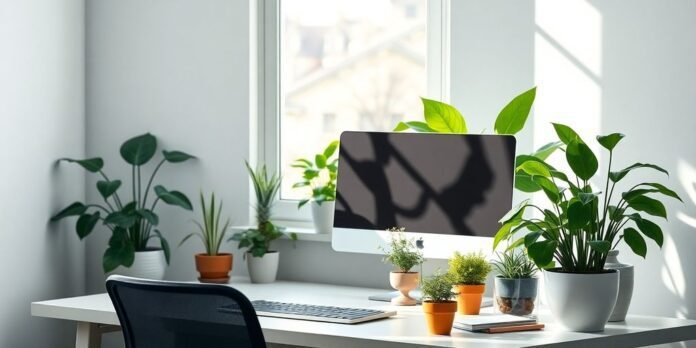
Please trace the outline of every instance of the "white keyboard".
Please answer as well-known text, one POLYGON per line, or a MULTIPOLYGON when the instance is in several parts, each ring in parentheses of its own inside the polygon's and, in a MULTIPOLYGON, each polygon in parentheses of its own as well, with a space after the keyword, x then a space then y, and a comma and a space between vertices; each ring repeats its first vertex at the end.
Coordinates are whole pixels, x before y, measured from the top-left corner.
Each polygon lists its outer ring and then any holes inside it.
POLYGON ((252 302, 257 314, 263 316, 302 320, 317 321, 347 324, 353 324, 385 318, 396 315, 396 311, 386 311, 370 309, 343 307, 337 307, 269 301, 258 300, 252 302))

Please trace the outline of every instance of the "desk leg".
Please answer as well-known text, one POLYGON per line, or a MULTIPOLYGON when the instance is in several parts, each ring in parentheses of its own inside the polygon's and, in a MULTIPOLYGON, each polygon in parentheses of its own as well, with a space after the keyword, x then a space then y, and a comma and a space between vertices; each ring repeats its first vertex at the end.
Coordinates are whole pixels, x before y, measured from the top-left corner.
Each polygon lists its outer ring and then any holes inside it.
POLYGON ((75 348, 101 348, 101 333, 97 324, 86 322, 78 322, 77 324, 76 339, 75 348))

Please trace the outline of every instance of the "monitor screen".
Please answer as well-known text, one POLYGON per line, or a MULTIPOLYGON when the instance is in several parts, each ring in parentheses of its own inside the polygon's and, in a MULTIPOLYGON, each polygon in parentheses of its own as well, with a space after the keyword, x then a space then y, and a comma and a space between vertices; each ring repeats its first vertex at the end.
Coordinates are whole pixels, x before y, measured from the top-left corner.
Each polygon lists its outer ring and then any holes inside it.
POLYGON ((335 228, 371 230, 383 230, 393 227, 404 227, 406 232, 414 232, 492 237, 500 227, 498 221, 511 208, 515 157, 515 138, 511 136, 413 133, 343 132, 340 141, 338 176, 334 223, 335 228))

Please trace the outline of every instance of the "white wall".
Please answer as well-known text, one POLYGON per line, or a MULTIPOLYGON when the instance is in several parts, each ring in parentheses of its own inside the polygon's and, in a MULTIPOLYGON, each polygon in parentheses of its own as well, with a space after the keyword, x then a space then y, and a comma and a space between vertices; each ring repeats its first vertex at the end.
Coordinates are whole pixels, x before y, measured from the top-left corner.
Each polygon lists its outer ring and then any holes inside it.
POLYGON ((65 156, 83 156, 84 146, 83 44, 84 28, 84 6, 82 0, 1 0, 0 5, 0 141, 0 161, 3 165, 0 183, 0 236, 0 269, 3 275, 3 284, 0 288, 0 347, 67 347, 74 343, 74 324, 50 319, 34 318, 30 316, 30 302, 40 300, 79 295, 84 291, 84 248, 74 233, 72 224, 65 222, 53 224, 48 222, 51 215, 68 203, 83 198, 84 177, 81 169, 63 165, 55 166, 55 159, 65 156))

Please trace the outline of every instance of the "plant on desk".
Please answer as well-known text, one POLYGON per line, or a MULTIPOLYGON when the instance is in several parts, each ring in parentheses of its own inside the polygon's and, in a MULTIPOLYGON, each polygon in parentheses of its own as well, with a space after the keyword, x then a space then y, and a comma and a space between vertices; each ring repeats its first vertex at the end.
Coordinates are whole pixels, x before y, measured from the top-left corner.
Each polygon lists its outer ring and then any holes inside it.
POLYGON ((625 135, 617 133, 597 137, 598 143, 608 151, 608 163, 603 193, 590 184, 598 170, 598 160, 590 148, 574 130, 562 124, 554 124, 555 131, 562 144, 566 161, 572 172, 571 176, 547 163, 544 159, 534 156, 518 156, 516 172, 524 174, 529 178, 522 187, 526 192, 542 191, 548 200, 545 209, 525 200, 501 219, 502 226, 495 236, 494 247, 502 241, 515 237, 509 248, 524 245, 529 256, 539 267, 543 268, 551 312, 566 327, 575 331, 602 331, 615 305, 619 283, 619 276, 615 270, 605 270, 605 264, 609 251, 623 240, 639 256, 645 257, 647 250, 645 237, 653 240, 658 246, 662 246, 663 236, 660 226, 645 217, 649 215, 666 219, 667 214, 664 204, 651 195, 661 195, 681 200, 675 192, 657 182, 644 182, 633 185, 619 195, 615 195, 618 183, 635 170, 645 168, 668 174, 667 171, 656 165, 644 163, 636 163, 618 171, 612 171, 613 150, 625 135), (539 217, 525 216, 525 212, 533 211, 540 213, 539 217))
MULTIPOLYGON (((285 235, 282 227, 277 226, 271 221, 273 204, 279 190, 281 181, 278 175, 269 173, 265 165, 254 171, 246 161, 245 164, 253 185, 256 198, 256 227, 234 234, 229 240, 239 241, 238 248, 247 250, 245 256, 252 283, 269 283, 275 281, 279 262, 279 252, 271 249, 271 242, 285 235)), ((291 233, 287 236, 293 240, 297 239, 296 233, 291 233)))
POLYGON ((451 299, 456 295, 452 290, 453 286, 450 275, 437 273, 433 276, 422 280, 421 288, 422 294, 422 305, 425 316, 428 329, 430 334, 439 335, 449 335, 451 331, 457 307, 457 302, 451 299))
POLYGON ((475 315, 479 314, 487 276, 493 269, 482 253, 474 253, 462 254, 456 251, 451 259, 449 259, 449 269, 448 273, 456 289, 457 294, 458 310, 459 314, 475 315))
POLYGON ((398 228, 394 227, 387 230, 391 233, 391 238, 388 249, 380 247, 385 254, 383 261, 390 263, 396 267, 395 271, 390 272, 390 282, 391 286, 399 291, 400 295, 391 300, 391 304, 402 306, 409 305, 416 305, 417 301, 409 296, 409 292, 418 286, 419 278, 419 272, 411 271, 414 266, 421 265, 424 261, 422 250, 417 249, 413 240, 406 238, 403 234, 405 228, 398 228))
POLYGON ((223 202, 216 203, 214 192, 211 195, 209 204, 206 203, 203 193, 200 193, 200 202, 202 222, 194 221, 198 231, 189 234, 183 238, 179 245, 180 246, 192 237, 196 236, 200 239, 205 248, 205 253, 200 253, 195 255, 195 260, 196 268, 200 275, 199 279, 201 282, 220 283, 227 283, 229 280, 229 272, 231 271, 233 259, 231 253, 220 253, 220 248, 229 226, 230 222, 228 218, 222 226, 221 223, 223 202))
POLYGON ((152 186, 159 169, 166 163, 180 163, 195 157, 180 151, 162 151, 162 157, 144 186, 140 170, 155 156, 157 149, 156 137, 148 133, 126 140, 120 148, 121 157, 131 167, 132 179, 132 197, 128 201, 118 193, 122 180, 113 180, 103 171, 104 163, 103 159, 98 157, 81 160, 66 158, 60 160, 80 165, 89 172, 99 174, 102 180, 97 181, 96 187, 103 200, 102 204, 97 203, 87 204, 80 202, 73 203, 53 216, 51 221, 55 221, 71 216, 79 216, 76 223, 76 231, 79 238, 83 239, 91 233, 99 221, 112 232, 104 255, 102 265, 105 273, 112 272, 120 274, 146 278, 162 279, 164 275, 165 261, 169 263, 170 251, 167 241, 157 227, 160 221, 155 209, 160 201, 170 205, 177 206, 187 210, 192 210, 191 203, 183 193, 167 189, 161 185, 152 186), (159 247, 153 247, 148 244, 154 238, 159 239, 159 247), (148 199, 154 191, 154 200, 151 204, 148 199))
POLYGON ((303 170, 302 180, 294 184, 292 188, 306 190, 309 197, 298 202, 298 209, 310 202, 315 230, 319 233, 330 233, 332 229, 334 209, 334 205, 336 196, 336 183, 338 163, 337 150, 339 143, 338 141, 332 141, 321 153, 315 154, 313 161, 309 159, 301 158, 296 160, 291 166, 303 170))
POLYGON ((537 292, 538 279, 534 276, 537 271, 537 266, 528 257, 523 250, 515 249, 511 249, 497 255, 498 259, 493 262, 493 266, 498 272, 495 278, 495 300, 498 310, 502 313, 516 315, 530 315, 534 311, 537 292))

